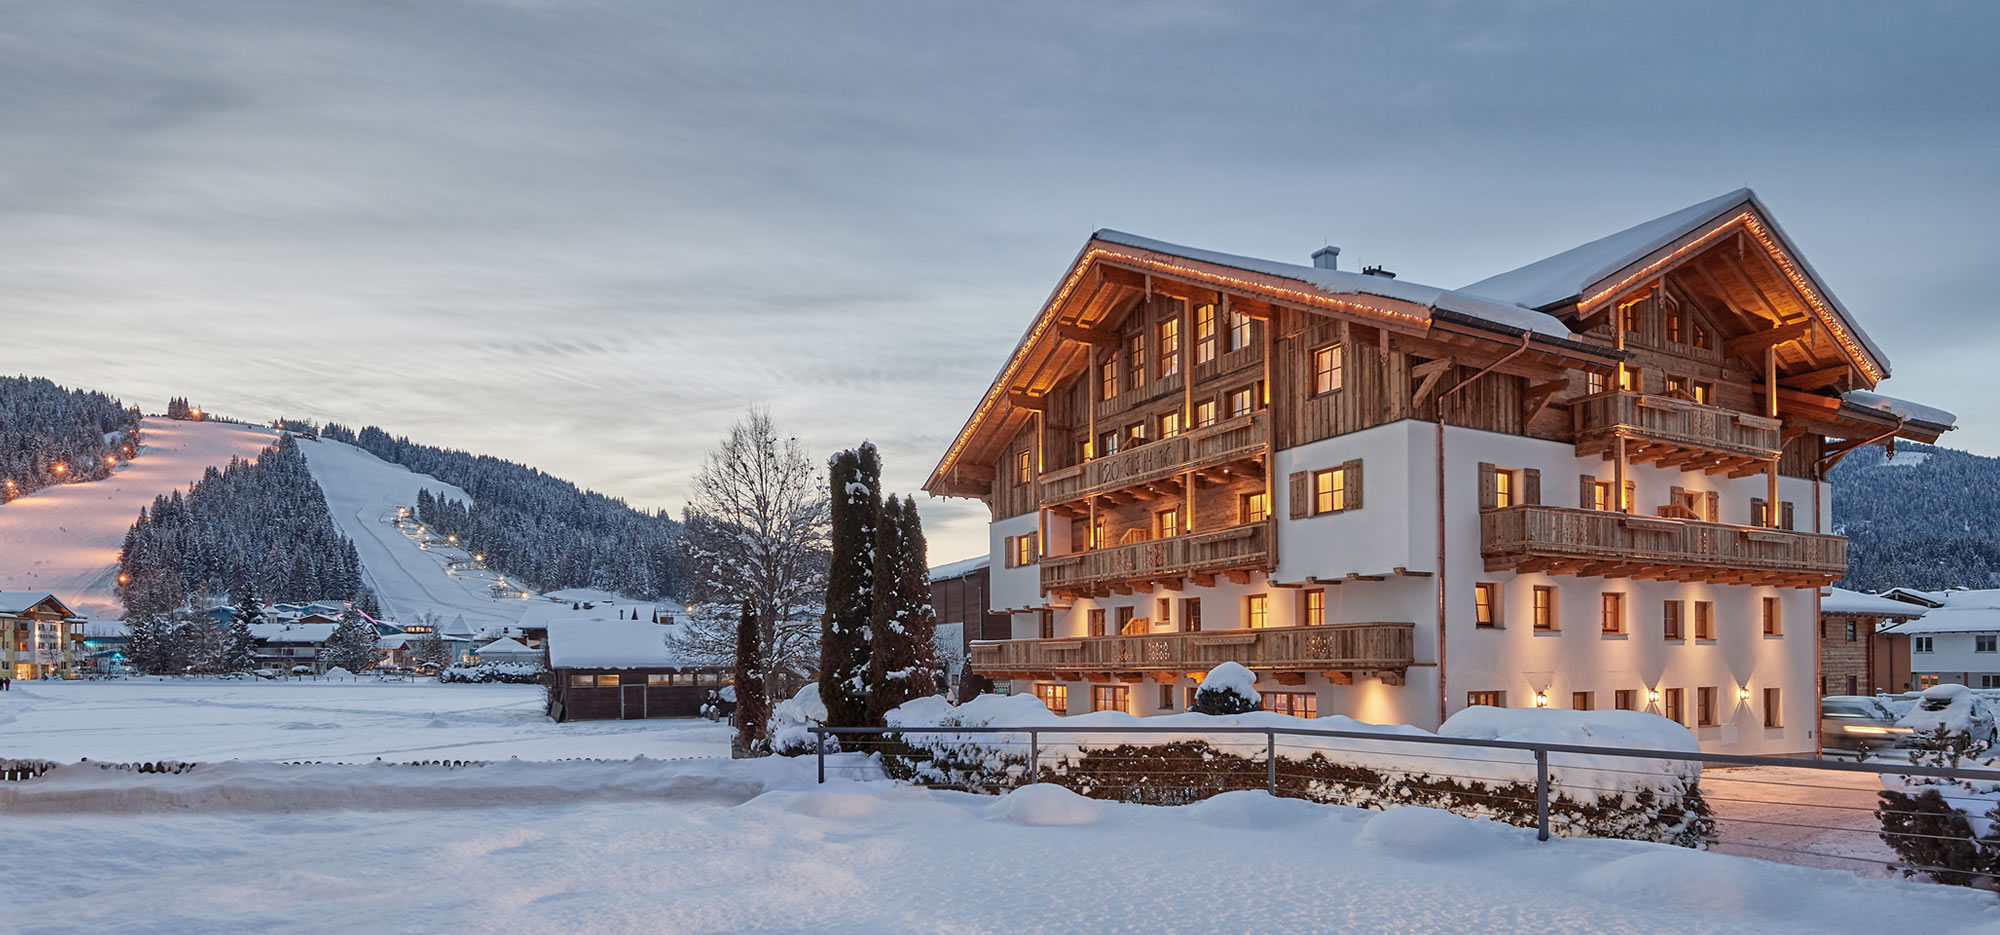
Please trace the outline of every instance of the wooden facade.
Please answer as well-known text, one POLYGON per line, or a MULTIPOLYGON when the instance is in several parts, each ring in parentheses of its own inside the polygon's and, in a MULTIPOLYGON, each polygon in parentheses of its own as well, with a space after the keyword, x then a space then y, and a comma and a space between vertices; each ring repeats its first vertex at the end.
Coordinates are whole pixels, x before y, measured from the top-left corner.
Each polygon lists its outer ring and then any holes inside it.
POLYGON ((1240 629, 1212 632, 1164 633, 982 643, 974 647, 974 668, 1002 679, 1138 682, 1153 676, 1171 682, 1187 672, 1204 672, 1221 662, 1234 661, 1254 669, 1272 672, 1282 684, 1315 672, 1338 682, 1350 682, 1356 673, 1375 674, 1394 685, 1413 662, 1413 626, 1408 623, 1353 623, 1334 625, 1240 629))
POLYGON ((677 668, 625 668, 578 667, 553 669, 546 713, 557 722, 600 719, 631 719, 697 716, 708 695, 734 680, 732 671, 717 667, 677 668))

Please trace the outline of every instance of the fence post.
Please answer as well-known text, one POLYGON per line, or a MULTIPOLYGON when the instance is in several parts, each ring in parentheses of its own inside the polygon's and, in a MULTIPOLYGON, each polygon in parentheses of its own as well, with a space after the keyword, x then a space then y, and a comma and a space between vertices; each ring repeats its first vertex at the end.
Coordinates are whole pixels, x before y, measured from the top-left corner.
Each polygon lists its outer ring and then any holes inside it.
POLYGON ((816 752, 817 758, 818 784, 824 784, 826 776, 826 737, 824 728, 816 726, 812 729, 816 738, 816 752))
POLYGON ((1267 730, 1267 790, 1270 795, 1277 796, 1277 761, 1275 751, 1275 732, 1267 730))
POLYGON ((1029 731, 1030 735, 1031 756, 1030 765, 1030 784, 1038 783, 1039 763, 1039 745, 1038 741, 1039 735, 1037 730, 1031 728, 1029 731))
POLYGON ((1537 825, 1538 831, 1537 838, 1540 842, 1550 839, 1549 824, 1549 796, 1548 753, 1547 749, 1536 749, 1534 753, 1537 767, 1536 792, 1537 825))

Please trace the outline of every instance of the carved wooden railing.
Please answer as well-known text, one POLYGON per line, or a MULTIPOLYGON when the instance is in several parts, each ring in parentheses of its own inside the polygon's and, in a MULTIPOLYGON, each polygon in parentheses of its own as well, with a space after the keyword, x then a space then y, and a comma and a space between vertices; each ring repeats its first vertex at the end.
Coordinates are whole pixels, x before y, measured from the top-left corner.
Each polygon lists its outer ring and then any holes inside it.
POLYGON ((1846 573, 1848 541, 1840 536, 1541 505, 1520 505, 1481 513, 1481 549, 1491 571, 1538 559, 1582 559, 1603 567, 1598 573, 1616 576, 1673 577, 1676 569, 1693 569, 1724 578, 1731 572, 1770 572, 1798 578, 1798 584, 1810 579, 1835 580, 1846 573))
POLYGON ((1619 391, 1614 391, 1578 398, 1570 403, 1578 445, 1587 446, 1598 445, 1621 430, 1632 437, 1759 460, 1775 457, 1781 447, 1780 421, 1742 412, 1663 396, 1619 391))
POLYGON ((1153 671, 1202 672, 1222 662, 1233 661, 1255 669, 1306 671, 1363 670, 1404 670, 1413 663, 1414 624, 1402 622, 1373 622, 1183 633, 1179 632, 1058 639, 979 641, 972 643, 970 665, 975 672, 989 673, 1153 671))
POLYGON ((1138 543, 1097 549, 1070 555, 1043 557, 1040 562, 1040 578, 1043 591, 1072 588, 1122 581, 1165 578, 1225 569, 1249 567, 1269 561, 1270 524, 1257 522, 1210 532, 1161 538, 1138 543))
POLYGON ((1042 500, 1046 504, 1068 503, 1099 493, 1171 477, 1184 472, 1252 458, 1262 453, 1269 440, 1269 414, 1262 411, 1155 441, 1066 468, 1045 472, 1041 477, 1042 500))

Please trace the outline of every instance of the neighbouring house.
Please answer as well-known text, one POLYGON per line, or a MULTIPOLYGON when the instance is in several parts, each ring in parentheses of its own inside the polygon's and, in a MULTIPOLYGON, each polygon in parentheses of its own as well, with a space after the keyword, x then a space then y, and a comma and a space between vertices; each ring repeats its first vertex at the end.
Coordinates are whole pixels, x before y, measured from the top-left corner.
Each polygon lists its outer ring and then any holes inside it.
POLYGON ((316 673, 325 669, 322 658, 327 642, 338 628, 338 622, 315 621, 291 623, 263 623, 250 625, 255 666, 261 669, 273 669, 284 673, 302 664, 316 673))
POLYGON ((992 691, 992 682, 982 676, 972 675, 964 670, 974 640, 1004 640, 1011 636, 1011 621, 1008 614, 993 612, 989 599, 991 555, 981 555, 930 568, 933 605, 936 615, 937 641, 941 659, 946 665, 952 697, 961 697, 960 684, 969 674, 974 681, 973 692, 992 691))
POLYGON ((474 663, 509 663, 539 665, 543 658, 543 650, 536 648, 532 648, 513 638, 501 638, 481 646, 470 655, 469 660, 474 663))
POLYGON ((700 664, 683 658, 667 645, 667 638, 673 627, 639 619, 559 619, 548 621, 546 645, 551 676, 547 715, 557 722, 592 719, 626 719, 696 716, 708 694, 734 681, 731 667, 700 664))
POLYGON ((1979 689, 2000 689, 2000 589, 1958 589, 1940 592, 1922 592, 1929 601, 1911 601, 1913 609, 1921 609, 1923 616, 1877 627, 1878 636, 1890 644, 1891 659, 1898 653, 1907 661, 1902 681, 1885 687, 1890 691, 1921 690, 1942 683, 1956 683, 1979 689), (1937 606, 1923 607, 1932 600, 1937 606))
POLYGON ((1919 618, 1929 609, 1900 600, 1837 588, 1827 588, 1820 600, 1819 635, 1820 657, 1820 695, 1849 695, 1904 691, 1911 688, 1907 639, 1877 632, 1883 625, 1919 618))
POLYGON ((973 642, 970 670, 1069 713, 1115 708, 1142 715, 1184 710, 1201 673, 1228 659, 1253 669, 1267 708, 1308 716, 1336 714, 1432 729, 1467 705, 1642 709, 1687 724, 1705 750, 1773 754, 1816 750, 1818 592, 1846 572, 1846 539, 1832 533, 1826 470, 1855 447, 1901 438, 1931 442, 1954 426, 1952 414, 1874 393, 1890 364, 1753 193, 1744 188, 1453 291, 1412 283, 1378 267, 1342 271, 1330 246, 1303 265, 1212 252, 1103 229, 1085 242, 924 485, 932 495, 980 499, 990 508, 990 610, 1010 615, 1010 639, 973 642))
POLYGON ((73 678, 77 673, 80 644, 84 638, 83 627, 88 621, 51 593, 32 591, 0 591, 0 663, 0 672, 19 680, 73 678))

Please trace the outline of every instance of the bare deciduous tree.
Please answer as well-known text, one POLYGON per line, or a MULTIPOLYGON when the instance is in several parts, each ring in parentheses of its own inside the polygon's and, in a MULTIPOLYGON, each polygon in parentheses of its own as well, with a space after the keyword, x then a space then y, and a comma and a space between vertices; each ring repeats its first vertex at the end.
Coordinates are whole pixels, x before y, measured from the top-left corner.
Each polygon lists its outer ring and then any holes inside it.
POLYGON ((810 671, 816 668, 828 561, 829 492, 820 468, 796 438, 780 440, 768 413, 754 410, 736 422, 696 475, 684 517, 685 533, 682 542, 689 578, 688 625, 672 638, 676 650, 703 662, 734 665, 736 628, 742 602, 749 601, 756 618, 766 672, 766 694, 781 691, 784 681, 770 675, 790 671, 810 671))

